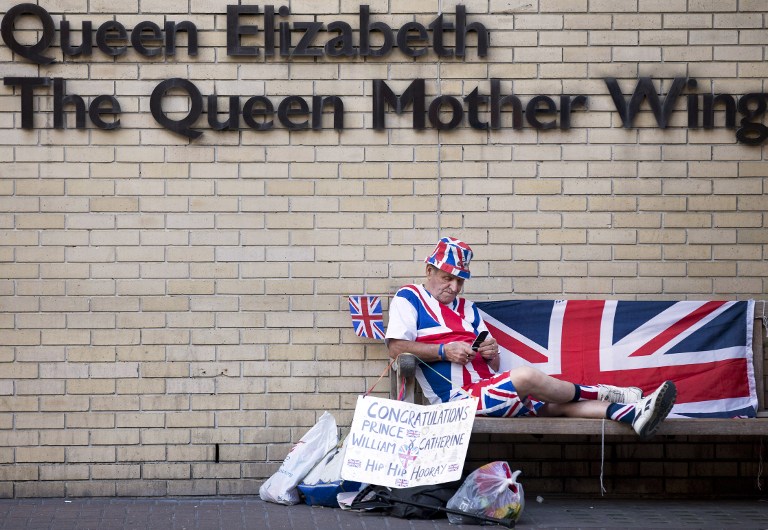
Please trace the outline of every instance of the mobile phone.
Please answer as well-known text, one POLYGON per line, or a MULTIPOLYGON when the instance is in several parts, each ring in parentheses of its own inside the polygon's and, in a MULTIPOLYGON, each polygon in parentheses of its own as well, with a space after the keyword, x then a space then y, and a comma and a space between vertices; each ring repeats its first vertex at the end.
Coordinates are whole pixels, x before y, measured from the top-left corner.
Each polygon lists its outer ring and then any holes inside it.
POLYGON ((471 347, 472 351, 476 352, 479 348, 481 344, 485 341, 487 336, 488 336, 488 331, 482 331, 477 337, 473 343, 471 347))

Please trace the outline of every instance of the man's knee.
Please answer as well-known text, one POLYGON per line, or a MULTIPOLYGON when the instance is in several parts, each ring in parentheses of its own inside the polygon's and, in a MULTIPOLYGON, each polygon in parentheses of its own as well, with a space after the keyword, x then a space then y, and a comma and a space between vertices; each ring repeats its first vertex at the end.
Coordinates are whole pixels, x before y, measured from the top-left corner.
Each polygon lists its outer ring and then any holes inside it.
POLYGON ((525 393, 530 392, 532 388, 535 388, 541 378, 542 372, 535 368, 528 366, 522 366, 510 370, 509 375, 510 379, 517 390, 525 393))

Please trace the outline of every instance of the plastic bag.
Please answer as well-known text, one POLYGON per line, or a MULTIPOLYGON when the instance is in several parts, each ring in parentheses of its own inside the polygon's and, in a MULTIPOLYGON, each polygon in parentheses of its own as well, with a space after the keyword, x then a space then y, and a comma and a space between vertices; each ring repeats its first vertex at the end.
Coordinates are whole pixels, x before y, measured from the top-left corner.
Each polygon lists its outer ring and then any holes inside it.
MULTIPOLYGON (((482 515, 499 519, 512 519, 516 521, 520 516, 524 507, 524 494, 522 485, 516 481, 521 471, 512 472, 507 462, 497 461, 485 465, 475 470, 468 476, 454 496, 448 501, 447 508, 464 512, 471 514, 482 515)), ((480 520, 448 513, 449 522, 455 524, 482 524, 480 520)))
POLYGON ((348 436, 341 447, 337 446, 321 458, 313 468, 306 474, 301 483, 309 485, 332 482, 341 479, 341 471, 343 460, 346 451, 348 436))
POLYGON ((271 476, 259 489, 259 493, 262 500, 281 504, 291 505, 300 503, 300 496, 297 488, 298 484, 316 464, 338 444, 338 433, 335 419, 329 412, 324 412, 318 421, 301 439, 291 450, 276 473, 271 476))
POLYGON ((306 505, 318 505, 339 508, 337 497, 339 493, 358 491, 362 488, 362 483, 351 481, 346 481, 341 478, 341 470, 349 438, 346 438, 342 446, 336 448, 323 457, 298 485, 298 489, 303 494, 306 505))

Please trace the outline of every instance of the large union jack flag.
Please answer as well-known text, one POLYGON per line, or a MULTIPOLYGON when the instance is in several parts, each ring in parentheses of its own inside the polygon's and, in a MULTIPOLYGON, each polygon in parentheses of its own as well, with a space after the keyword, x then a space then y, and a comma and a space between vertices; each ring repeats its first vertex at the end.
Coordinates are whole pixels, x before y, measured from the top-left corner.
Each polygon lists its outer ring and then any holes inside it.
POLYGON ((363 337, 383 340, 385 336, 383 317, 382 304, 379 296, 349 296, 349 305, 352 322, 356 335, 363 337))
POLYGON ((503 370, 526 364, 532 365, 555 377, 581 384, 607 383, 622 386, 639 386, 646 394, 665 380, 674 380, 678 389, 677 402, 669 417, 755 417, 757 398, 752 359, 752 336, 754 301, 658 302, 632 301, 528 301, 481 302, 476 304, 491 333, 500 343, 503 370))

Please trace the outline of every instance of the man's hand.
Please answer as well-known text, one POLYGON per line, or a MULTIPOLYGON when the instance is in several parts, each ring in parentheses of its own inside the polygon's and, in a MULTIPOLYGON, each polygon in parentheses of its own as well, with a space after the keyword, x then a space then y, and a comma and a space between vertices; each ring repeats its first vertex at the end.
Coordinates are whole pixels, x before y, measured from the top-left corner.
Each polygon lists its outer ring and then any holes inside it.
POLYGON ((499 347, 497 341, 492 337, 490 337, 480 345, 478 352, 488 363, 494 371, 498 370, 500 365, 499 352, 499 347))
POLYGON ((499 349, 497 341, 492 337, 484 341, 479 347, 478 352, 487 360, 491 360, 497 358, 499 354, 499 349))
POLYGON ((446 360, 456 363, 464 365, 468 364, 473 359, 475 355, 471 348, 471 344, 464 342, 452 342, 445 344, 444 349, 446 360))

